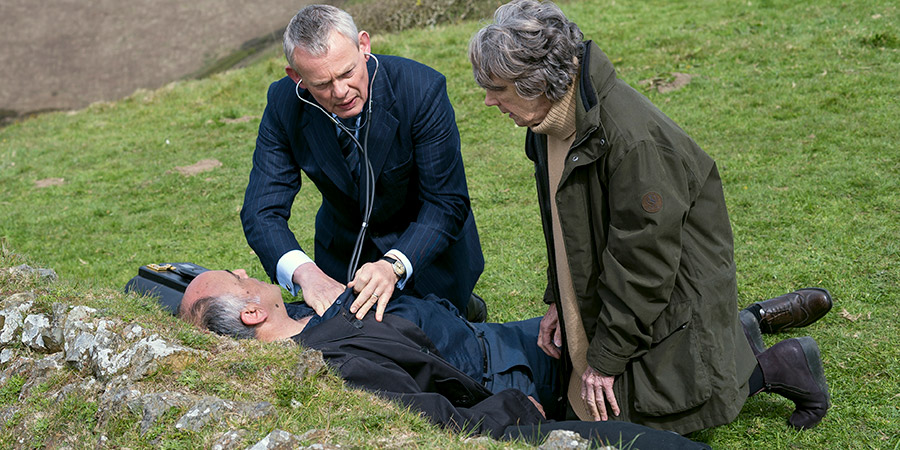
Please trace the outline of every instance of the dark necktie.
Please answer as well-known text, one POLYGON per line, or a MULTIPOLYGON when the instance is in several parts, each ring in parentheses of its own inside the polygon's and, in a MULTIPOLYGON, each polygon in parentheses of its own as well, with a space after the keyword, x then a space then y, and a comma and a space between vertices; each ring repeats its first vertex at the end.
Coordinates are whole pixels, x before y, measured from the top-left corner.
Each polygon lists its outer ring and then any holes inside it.
MULTIPOLYGON (((354 182, 358 182, 359 176, 359 153, 353 140, 349 134, 339 127, 337 129, 337 137, 341 150, 349 169, 354 182)), ((358 117, 356 121, 358 124, 358 117)))

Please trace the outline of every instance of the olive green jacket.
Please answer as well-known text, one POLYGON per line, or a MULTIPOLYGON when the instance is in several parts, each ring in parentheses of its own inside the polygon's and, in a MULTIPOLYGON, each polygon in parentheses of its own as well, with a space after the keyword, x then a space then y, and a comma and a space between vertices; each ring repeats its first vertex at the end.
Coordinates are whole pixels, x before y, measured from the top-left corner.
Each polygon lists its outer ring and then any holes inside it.
POLYGON ((549 258, 547 303, 558 303, 559 293, 556 277, 549 201, 557 201, 565 247, 584 328, 590 343, 587 354, 588 364, 603 374, 617 376, 614 388, 622 413, 617 419, 684 433, 733 421, 748 395, 747 382, 756 362, 738 320, 736 280, 732 233, 716 163, 679 127, 646 98, 617 78, 610 60, 594 43, 586 41, 576 99, 576 138, 570 149, 555 200, 548 198, 547 137, 527 131, 526 154, 535 163, 538 194, 549 258))

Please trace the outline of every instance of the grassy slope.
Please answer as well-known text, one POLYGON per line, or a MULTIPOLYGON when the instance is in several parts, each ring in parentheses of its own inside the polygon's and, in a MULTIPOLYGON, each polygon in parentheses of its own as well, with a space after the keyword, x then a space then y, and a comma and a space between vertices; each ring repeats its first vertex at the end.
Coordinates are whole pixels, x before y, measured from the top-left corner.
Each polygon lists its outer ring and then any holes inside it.
MULTIPOLYGON (((897 335, 900 292, 900 152, 898 146, 900 30, 897 7, 887 2, 681 1, 616 2, 590 0, 563 5, 565 10, 614 61, 621 77, 643 91, 717 159, 724 180, 735 236, 742 305, 811 284, 830 288, 837 302, 834 312, 813 327, 791 335, 813 334, 823 349, 835 405, 825 422, 813 432, 795 433, 782 425, 792 405, 773 396, 751 398, 737 422, 692 436, 718 447, 894 447, 900 444, 898 350, 888 342, 897 335), (682 71, 696 76, 688 87, 666 95, 646 91, 639 81, 682 71)), ((81 287, 119 288, 146 262, 189 260, 214 268, 247 267, 258 278, 264 274, 241 234, 238 214, 267 83, 283 74, 281 60, 275 59, 197 82, 177 83, 155 92, 138 92, 129 99, 68 114, 50 114, 0 130, 0 233, 11 246, 81 287), (220 159, 222 168, 186 178, 173 169, 206 158, 220 159), (64 177, 63 185, 36 189, 36 180, 64 177)), ((491 320, 506 321, 541 314, 545 256, 533 192, 532 169, 521 150, 524 133, 494 109, 485 108, 465 57, 466 43, 479 24, 470 24, 375 37, 375 52, 403 55, 426 63, 445 73, 461 132, 470 190, 488 266, 476 290, 489 300, 491 320)), ((311 243, 311 219, 319 200, 310 184, 295 204, 293 226, 302 242, 311 243)))

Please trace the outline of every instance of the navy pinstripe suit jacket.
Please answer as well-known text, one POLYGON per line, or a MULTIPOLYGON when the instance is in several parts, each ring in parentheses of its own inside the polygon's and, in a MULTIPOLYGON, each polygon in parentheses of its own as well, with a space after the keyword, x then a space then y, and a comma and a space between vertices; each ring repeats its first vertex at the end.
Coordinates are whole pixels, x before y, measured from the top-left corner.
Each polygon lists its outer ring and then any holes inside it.
MULTIPOLYGON (((431 293, 450 300, 463 312, 473 288, 483 269, 484 263, 467 189, 455 116, 447 94, 445 76, 424 65, 401 57, 376 55, 381 63, 372 91, 372 114, 369 121, 368 155, 375 174, 375 200, 366 241, 360 263, 376 260, 393 247, 402 251, 413 265, 414 273, 405 290, 422 296, 431 293)), ((293 200, 301 188, 301 169, 322 193, 322 203, 315 220, 315 262, 324 272, 338 281, 346 283, 347 267, 362 219, 364 193, 353 181, 338 144, 334 125, 323 113, 296 98, 294 81, 287 76, 269 86, 267 105, 261 121, 241 217, 245 235, 270 277, 275 281, 277 260, 289 250, 302 249, 288 225, 293 200)), ((376 65, 371 57, 368 66, 370 80, 376 65)), ((302 88, 300 94, 313 103, 315 99, 302 88)))

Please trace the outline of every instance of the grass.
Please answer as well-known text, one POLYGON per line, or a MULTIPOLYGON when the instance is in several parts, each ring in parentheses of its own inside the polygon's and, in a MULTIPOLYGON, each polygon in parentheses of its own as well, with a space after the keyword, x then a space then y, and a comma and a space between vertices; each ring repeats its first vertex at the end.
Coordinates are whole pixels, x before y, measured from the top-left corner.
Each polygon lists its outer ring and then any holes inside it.
MULTIPOLYGON (((812 327, 766 339, 769 345, 787 336, 813 335, 822 347, 834 405, 823 423, 813 431, 796 432, 783 425, 793 406, 779 397, 761 395, 750 399, 735 422, 690 436, 718 448, 900 448, 900 353, 892 342, 900 329, 900 131, 895 123, 900 114, 900 22, 897 5, 882 1, 666 1, 628 2, 585 0, 563 4, 563 9, 614 61, 620 77, 639 89, 684 128, 719 164, 734 230, 741 306, 805 286, 828 287, 837 301, 833 312, 812 327), (693 74, 691 84, 667 95, 648 91, 641 82, 675 72, 693 74)), ((182 327, 141 299, 114 295, 143 263, 187 260, 212 268, 247 268, 254 277, 265 278, 260 266, 244 240, 238 216, 267 85, 284 74, 281 60, 269 59, 243 69, 136 93, 123 101, 97 104, 77 112, 48 114, 0 129, 0 238, 35 265, 55 268, 64 282, 42 291, 42 298, 100 303, 124 317, 172 330, 189 345, 219 349, 221 342, 182 327), (223 166, 194 176, 183 176, 175 169, 209 158, 220 160, 223 166), (62 178, 62 183, 38 188, 37 181, 62 178)), ((542 314, 546 259, 533 186, 532 167, 522 152, 524 133, 495 110, 482 106, 483 94, 473 82, 464 49, 479 23, 465 23, 374 36, 374 51, 415 58, 445 73, 461 133, 469 186, 487 265, 476 289, 489 303, 491 321, 507 321, 542 314)), ((240 395, 236 378, 269 377, 273 384, 260 395, 287 405, 294 394, 307 409, 281 415, 276 425, 300 433, 317 424, 303 411, 314 411, 330 425, 350 431, 335 441, 370 447, 394 430, 419 447, 468 445, 394 409, 372 404, 369 396, 343 391, 332 377, 318 380, 293 394, 284 380, 273 377, 285 356, 280 349, 262 346, 269 355, 250 360, 223 349, 214 361, 177 373, 161 373, 149 382, 174 383, 193 389, 211 387, 220 395, 240 395), (310 393, 321 382, 321 396, 310 393)), ((295 203, 292 225, 301 242, 311 248, 313 215, 320 199, 309 182, 295 203)), ((159 432, 187 446, 209 436, 182 436, 171 430, 159 432)), ((136 424, 107 428, 134 438, 136 424)), ((19 388, 8 383, 0 391, 3 404, 19 388)), ((92 406, 69 406, 73 418, 92 406)), ((47 419, 38 428, 59 428, 59 421, 47 419)))

